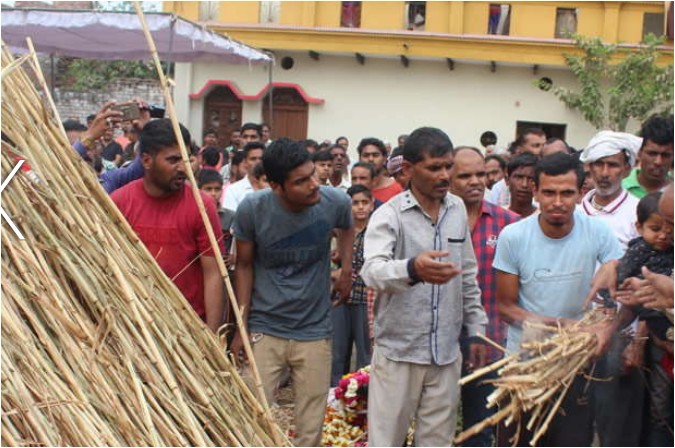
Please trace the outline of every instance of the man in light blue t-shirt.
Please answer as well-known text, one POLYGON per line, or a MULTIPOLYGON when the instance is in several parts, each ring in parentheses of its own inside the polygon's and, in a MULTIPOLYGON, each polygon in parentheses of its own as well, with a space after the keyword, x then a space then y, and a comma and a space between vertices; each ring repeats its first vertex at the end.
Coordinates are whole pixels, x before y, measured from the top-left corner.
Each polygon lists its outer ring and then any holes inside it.
MULTIPOLYGON (((338 248, 344 269, 333 287, 334 297, 348 298, 351 287, 351 274, 353 231, 350 198, 341 190, 319 185, 309 154, 301 143, 281 138, 264 151, 262 162, 271 188, 248 194, 238 207, 233 226, 237 247, 236 272, 236 295, 253 342, 252 350, 261 378, 267 400, 272 403, 275 388, 285 368, 291 370, 295 391, 295 446, 319 446, 327 397, 330 384, 332 335, 330 267, 330 240, 334 229, 339 229, 338 248)), ((239 332, 231 344, 231 351, 239 356, 242 344, 239 332)))
MULTIPOLYGON (((556 153, 541 160, 536 166, 534 183, 535 199, 540 203, 540 212, 506 227, 500 234, 493 265, 496 270, 498 304, 501 317, 508 323, 507 351, 518 351, 521 342, 523 321, 529 320, 555 325, 557 321, 575 320, 582 317, 586 300, 590 292, 598 288, 605 278, 594 278, 596 263, 615 263, 622 255, 619 243, 606 223, 575 211, 583 182, 583 167, 575 158, 563 153, 556 153)), ((543 446, 591 446, 593 432, 591 408, 578 400, 583 392, 584 381, 574 381, 562 406, 565 410, 565 416, 559 415, 554 418, 544 439, 539 443, 543 446)), ((521 443, 532 435, 524 433, 521 443)))

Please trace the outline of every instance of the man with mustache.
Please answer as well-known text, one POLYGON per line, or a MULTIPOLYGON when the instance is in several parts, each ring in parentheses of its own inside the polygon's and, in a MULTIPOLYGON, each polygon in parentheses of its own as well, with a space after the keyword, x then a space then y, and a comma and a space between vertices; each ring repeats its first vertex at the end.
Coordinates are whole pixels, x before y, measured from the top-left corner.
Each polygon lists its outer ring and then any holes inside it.
MULTIPOLYGON (((236 240, 236 295, 253 343, 252 348, 267 400, 274 403, 274 391, 285 369, 290 369, 295 391, 294 395, 296 436, 294 446, 319 446, 331 374, 332 341, 331 297, 336 305, 350 297, 354 230, 352 223, 351 200, 342 190, 319 184, 311 157, 303 143, 281 138, 273 142, 263 153, 262 165, 271 188, 248 194, 238 207, 233 226, 236 240), (330 270, 330 239, 334 229, 339 230, 338 247, 343 270, 335 282, 331 296, 330 270)), ((231 352, 241 357, 242 339, 238 331, 231 345, 231 352)))
POLYGON ((635 226, 636 220, 636 210, 639 199, 626 191, 622 186, 622 182, 629 173, 635 162, 635 155, 642 143, 642 139, 627 133, 608 131, 601 131, 592 138, 581 154, 580 161, 589 165, 591 177, 595 187, 584 196, 581 203, 581 207, 585 214, 603 219, 612 228, 624 252, 629 241, 639 236, 635 226))
MULTIPOLYGON (((174 282, 196 312, 214 333, 220 325, 223 315, 223 284, 203 221, 190 187, 186 182, 186 168, 170 119, 158 119, 145 125, 139 137, 139 149, 144 172, 143 178, 131 182, 111 194, 111 198, 167 276, 174 282)), ((222 232, 214 201, 204 193, 200 193, 217 241, 222 240, 222 232)), ((187 129, 181 125, 181 138, 189 149, 190 135, 187 129)))
POLYGON ((410 189, 395 196, 374 212, 365 234, 363 267, 361 273, 364 282, 378 292, 375 308, 375 337, 368 397, 368 446, 403 446, 411 420, 416 416, 415 446, 451 446, 455 431, 462 359, 458 338, 463 326, 470 341, 468 362, 478 369, 484 360, 485 348, 477 335, 484 334, 487 318, 480 301, 480 291, 476 281, 477 267, 465 207, 461 199, 448 192, 453 161, 453 146, 447 135, 439 129, 426 127, 415 130, 406 140, 403 152, 403 171, 410 176, 410 189))
MULTIPOLYGON (((644 352, 644 338, 647 334, 645 322, 635 325, 636 337, 627 346, 616 334, 607 353, 596 362, 596 376, 608 379, 597 383, 592 390, 594 396, 593 405, 595 413, 595 423, 601 446, 640 446, 644 390, 643 373, 637 368, 628 368, 641 364, 644 352)), ((580 209, 587 215, 605 221, 612 230, 621 246, 623 255, 630 241, 639 236, 636 226, 637 217, 636 210, 639 200, 622 188, 621 182, 630 172, 635 160, 635 155, 642 143, 642 139, 631 134, 611 131, 601 131, 594 136, 580 155, 580 161, 588 165, 595 188, 587 193, 582 200, 580 209)))
POLYGON ((639 168, 635 168, 628 177, 624 179, 622 185, 627 191, 638 198, 642 198, 649 193, 662 190, 669 184, 669 173, 673 168, 673 115, 668 117, 652 116, 643 124, 640 134, 643 140, 638 153, 639 168))
MULTIPOLYGON (((540 212, 508 226, 500 233, 493 265, 496 270, 497 298, 500 316, 508 323, 507 338, 507 352, 518 352, 523 335, 523 322, 532 321, 554 326, 566 324, 583 317, 585 301, 592 291, 608 285, 602 283, 603 277, 594 278, 597 263, 614 267, 622 254, 619 243, 609 227, 603 220, 592 218, 575 209, 583 180, 583 165, 571 155, 556 153, 539 161, 534 173, 535 196, 540 205, 540 212)), ((578 376, 571 386, 562 404, 565 414, 554 417, 545 436, 539 443, 543 446, 590 446, 593 434, 591 406, 583 399, 585 380, 578 376)), ((504 446, 516 424, 500 432, 499 446, 504 446)), ((523 426, 519 444, 526 444, 532 436, 523 426)), ((607 348, 607 339, 599 340, 598 355, 607 348)), ((527 415, 522 421, 529 421, 527 415)))
MULTIPOLYGON (((485 200, 486 164, 482 154, 477 148, 464 146, 455 149, 454 162, 451 172, 450 191, 462 199, 467 210, 468 220, 473 245, 478 265, 477 279, 481 292, 482 303, 489 320, 486 329, 487 337, 503 346, 506 338, 506 325, 499 317, 495 295, 496 285, 492 264, 499 234, 504 227, 518 220, 518 215, 485 200)), ((496 378, 496 373, 492 372, 487 376, 464 385, 461 392, 463 428, 468 428, 493 415, 496 409, 487 409, 485 405, 487 397, 494 391, 494 386, 482 380, 496 378)), ((493 446, 494 428, 488 427, 465 442, 463 446, 493 446)), ((471 340, 464 333, 460 341, 465 361, 462 367, 463 376, 471 373, 475 367, 469 364, 468 348, 471 340)), ((499 360, 503 353, 490 345, 486 350, 486 365, 499 360)))

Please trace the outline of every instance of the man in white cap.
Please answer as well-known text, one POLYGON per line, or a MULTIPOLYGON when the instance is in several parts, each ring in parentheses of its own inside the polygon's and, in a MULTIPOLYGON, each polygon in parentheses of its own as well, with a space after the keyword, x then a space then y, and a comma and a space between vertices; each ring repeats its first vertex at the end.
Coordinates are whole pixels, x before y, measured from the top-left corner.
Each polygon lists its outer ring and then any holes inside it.
MULTIPOLYGON (((630 240, 639 236, 636 227, 638 198, 628 193, 622 186, 623 179, 630 173, 638 151, 642 143, 642 139, 631 134, 611 131, 601 131, 592 138, 580 156, 580 161, 589 165, 591 178, 595 184, 595 189, 591 190, 583 197, 580 207, 585 214, 605 220, 616 236, 624 253, 630 240)), ((643 340, 637 339, 630 342, 636 347, 626 347, 616 333, 609 350, 597 361, 595 375, 608 381, 599 382, 592 390, 595 424, 601 446, 636 446, 640 444, 640 440, 644 391, 644 387, 639 370, 623 368, 623 358, 627 355, 636 355, 644 351, 643 340)))
POLYGON ((601 131, 594 136, 583 151, 580 158, 581 162, 590 166, 590 173, 596 188, 588 192, 582 199, 581 208, 588 216, 596 216, 606 221, 617 237, 624 252, 629 241, 639 236, 635 225, 636 221, 636 209, 639 199, 626 191, 622 186, 623 179, 629 175, 636 159, 635 155, 642 144, 642 139, 631 134, 611 131, 601 131))

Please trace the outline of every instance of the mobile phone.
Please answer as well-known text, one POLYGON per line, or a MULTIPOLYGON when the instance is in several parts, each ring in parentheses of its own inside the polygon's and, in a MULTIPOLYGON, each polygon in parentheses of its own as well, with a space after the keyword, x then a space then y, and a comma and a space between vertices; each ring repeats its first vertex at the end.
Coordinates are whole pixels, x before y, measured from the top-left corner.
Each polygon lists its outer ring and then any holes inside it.
POLYGON ((140 110, 138 104, 135 102, 128 102, 126 103, 120 103, 113 106, 112 107, 113 110, 117 110, 121 111, 123 115, 122 114, 121 121, 130 121, 135 120, 140 118, 140 110))

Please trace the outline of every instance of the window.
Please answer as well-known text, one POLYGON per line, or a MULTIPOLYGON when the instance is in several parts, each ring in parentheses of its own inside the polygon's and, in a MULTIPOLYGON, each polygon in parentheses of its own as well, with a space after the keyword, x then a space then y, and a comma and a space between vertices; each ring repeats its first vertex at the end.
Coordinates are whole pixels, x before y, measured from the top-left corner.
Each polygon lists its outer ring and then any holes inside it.
POLYGON ((218 19, 219 9, 219 2, 199 2, 199 21, 214 21, 218 19))
POLYGON ((556 13, 555 38, 570 38, 572 34, 576 33, 577 29, 577 10, 568 8, 557 8, 556 13))
POLYGON ((510 29, 510 4, 489 4, 488 29, 488 34, 499 35, 509 35, 510 29))
POLYGON ((260 23, 264 24, 267 23, 279 23, 280 11, 280 1, 260 1, 260 23))
POLYGON ((406 12, 404 16, 405 21, 404 26, 406 30, 425 31, 426 13, 426 2, 420 1, 407 1, 405 4, 406 12))
POLYGON ((361 12, 361 1, 344 1, 340 3, 342 5, 340 26, 350 28, 360 28, 361 12))
POLYGON ((642 37, 644 38, 647 34, 652 33, 657 36, 664 36, 664 21, 665 21, 663 13, 644 13, 643 20, 643 28, 642 37))

